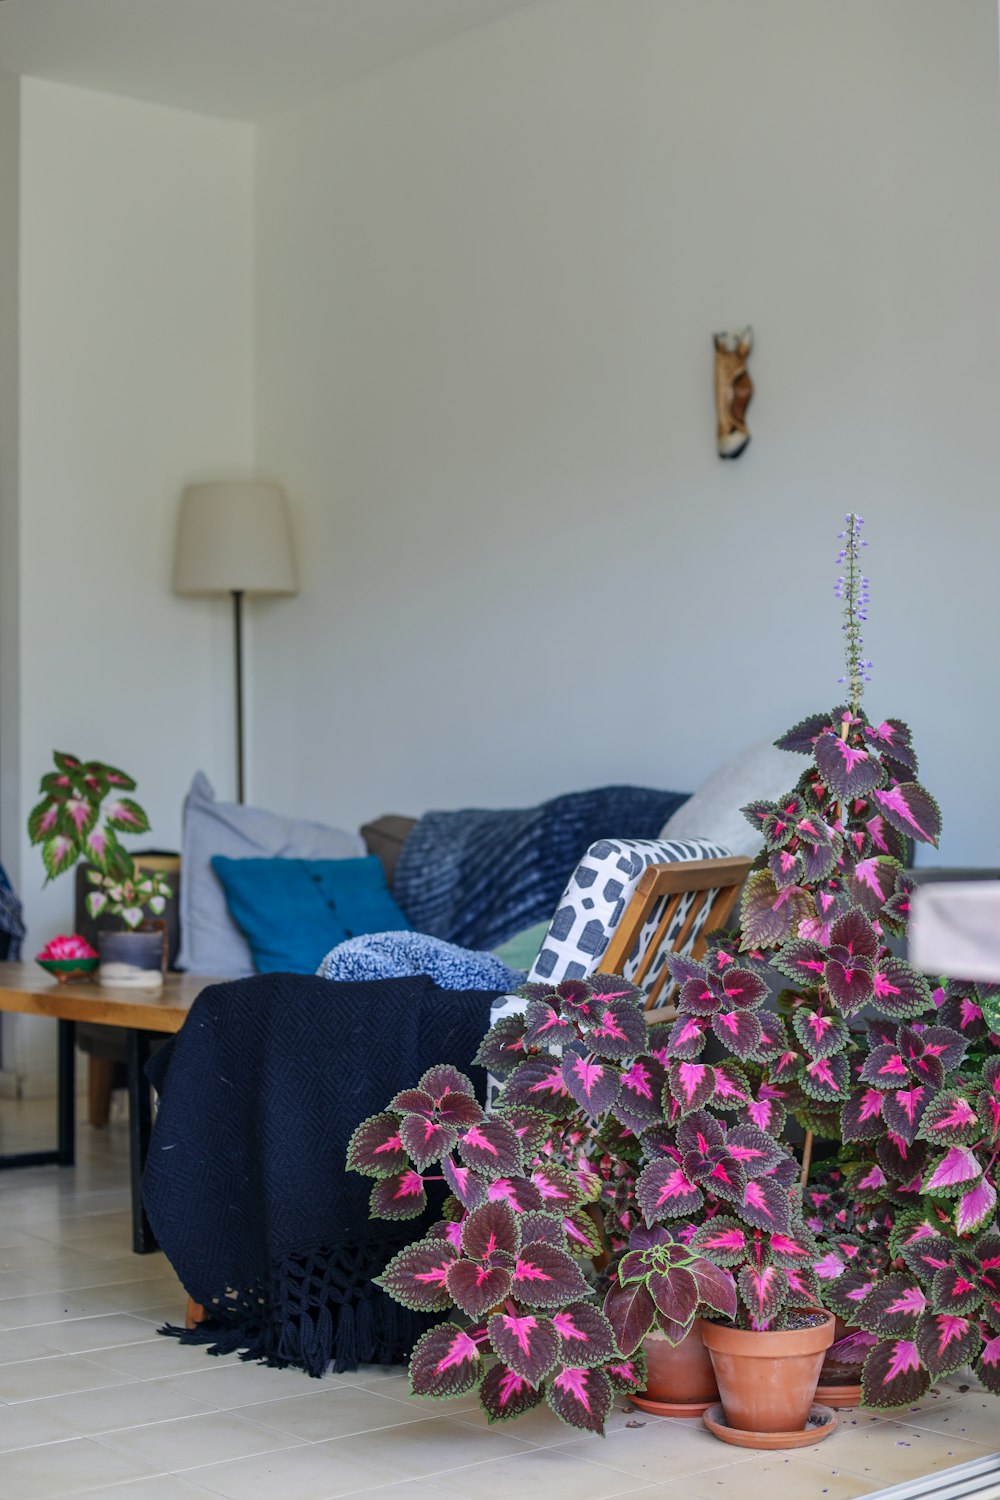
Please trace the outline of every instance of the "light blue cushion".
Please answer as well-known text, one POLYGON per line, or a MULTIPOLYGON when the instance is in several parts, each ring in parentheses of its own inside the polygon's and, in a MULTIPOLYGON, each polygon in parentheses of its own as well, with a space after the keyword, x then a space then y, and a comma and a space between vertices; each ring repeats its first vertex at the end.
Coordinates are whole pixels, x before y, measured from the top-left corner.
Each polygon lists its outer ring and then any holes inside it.
POLYGON ((248 940, 257 972, 285 972, 314 974, 321 960, 334 946, 353 937, 376 932, 409 930, 409 923, 390 893, 379 858, 312 860, 290 858, 238 859, 216 856, 210 861, 223 886, 230 913, 248 940))
POLYGON ((197 974, 219 977, 247 975, 253 973, 253 958, 246 939, 230 915, 222 885, 210 862, 214 856, 242 859, 274 857, 311 860, 338 860, 366 856, 367 850, 360 834, 274 813, 260 808, 217 800, 208 778, 200 771, 194 777, 184 808, 180 902, 181 949, 177 961, 178 967, 197 974))

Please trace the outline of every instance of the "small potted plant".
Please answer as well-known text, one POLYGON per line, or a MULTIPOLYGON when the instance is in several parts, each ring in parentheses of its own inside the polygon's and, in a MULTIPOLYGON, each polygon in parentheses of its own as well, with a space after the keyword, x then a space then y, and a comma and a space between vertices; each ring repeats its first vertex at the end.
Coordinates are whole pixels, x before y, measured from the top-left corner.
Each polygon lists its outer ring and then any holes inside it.
POLYGON ((36 956, 36 962, 61 983, 82 979, 97 967, 100 956, 81 935, 56 935, 36 956))
POLYGON ((93 867, 87 874, 93 888, 86 901, 92 918, 103 914, 120 918, 125 931, 99 931, 100 982, 111 985, 155 988, 162 984, 166 951, 165 924, 160 919, 173 890, 161 872, 142 871, 117 837, 119 833, 145 833, 150 827, 145 811, 127 793, 135 789, 135 781, 120 770, 96 761, 86 762, 62 752, 54 752, 55 769, 41 777, 42 799, 28 816, 29 841, 41 846, 42 859, 49 881, 68 870, 83 858, 93 867))

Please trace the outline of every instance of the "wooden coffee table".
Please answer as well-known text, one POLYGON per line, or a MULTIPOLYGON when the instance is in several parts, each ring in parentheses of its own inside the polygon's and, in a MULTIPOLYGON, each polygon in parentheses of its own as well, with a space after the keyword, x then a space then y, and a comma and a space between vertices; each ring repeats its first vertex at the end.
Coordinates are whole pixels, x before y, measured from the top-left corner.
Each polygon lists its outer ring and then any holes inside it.
POLYGON ((35 964, 0 962, 0 1010, 49 1017, 58 1022, 58 1145, 52 1150, 0 1155, 0 1169, 53 1164, 72 1167, 75 1160, 75 1024, 79 1021, 125 1028, 128 1041, 130 1168, 134 1252, 146 1253, 159 1248, 142 1208, 141 1181, 149 1144, 152 1117, 150 1088, 144 1072, 152 1039, 179 1032, 196 997, 209 985, 225 981, 203 976, 169 975, 160 991, 107 987, 95 982, 58 983, 35 964))

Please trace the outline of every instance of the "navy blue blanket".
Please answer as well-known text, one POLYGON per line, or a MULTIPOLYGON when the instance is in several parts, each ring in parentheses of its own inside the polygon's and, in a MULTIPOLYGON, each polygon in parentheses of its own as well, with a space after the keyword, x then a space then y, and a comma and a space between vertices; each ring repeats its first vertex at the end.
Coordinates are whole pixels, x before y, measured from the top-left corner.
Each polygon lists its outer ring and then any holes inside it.
POLYGON ((188 1294, 210 1313, 210 1322, 178 1335, 186 1342, 210 1342, 219 1353, 237 1349, 273 1364, 295 1364, 315 1375, 364 1363, 400 1363, 432 1319, 400 1307, 371 1283, 397 1249, 420 1234, 421 1222, 389 1223, 368 1218, 372 1181, 345 1169, 347 1145, 354 1128, 437 1061, 453 1063, 485 1089, 485 1074, 469 1065, 488 1026, 492 992, 442 990, 426 977, 337 984, 311 976, 272 974, 210 987, 197 998, 164 1066, 165 1047, 149 1068, 161 1096, 144 1178, 143 1199, 153 1230, 188 1294))
POLYGON ((559 796, 533 808, 516 810, 468 810, 426 813, 407 837, 394 872, 394 894, 414 929, 469 948, 491 949, 528 926, 551 917, 575 867, 592 843, 602 838, 654 838, 674 811, 687 800, 687 794, 630 786, 613 786, 559 796))

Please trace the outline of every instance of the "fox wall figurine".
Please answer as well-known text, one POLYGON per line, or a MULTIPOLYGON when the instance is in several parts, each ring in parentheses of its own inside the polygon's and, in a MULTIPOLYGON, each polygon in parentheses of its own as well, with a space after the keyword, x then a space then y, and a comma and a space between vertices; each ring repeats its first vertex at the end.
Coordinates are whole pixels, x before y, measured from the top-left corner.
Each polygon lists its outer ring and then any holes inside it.
POLYGON ((744 451, 751 439, 746 423, 746 412, 753 395, 753 385, 747 369, 747 361, 753 345, 753 329, 748 326, 740 334, 720 333, 714 335, 715 357, 715 393, 717 412, 718 449, 720 457, 734 460, 744 451))

